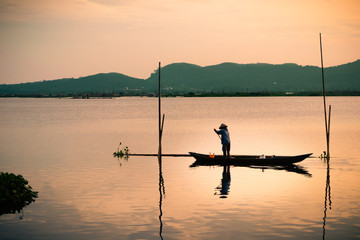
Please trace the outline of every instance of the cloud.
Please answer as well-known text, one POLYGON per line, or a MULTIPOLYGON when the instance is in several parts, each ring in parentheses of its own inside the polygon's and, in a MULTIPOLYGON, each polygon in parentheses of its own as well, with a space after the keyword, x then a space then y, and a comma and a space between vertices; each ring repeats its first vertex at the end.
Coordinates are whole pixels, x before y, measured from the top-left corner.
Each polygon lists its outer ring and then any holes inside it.
POLYGON ((89 20, 116 19, 124 19, 128 14, 129 8, 122 7, 121 4, 126 2, 122 1, 115 1, 111 0, 107 1, 103 0, 79 0, 75 1, 69 0, 34 0, 30 1, 24 0, 13 1, 9 0, 0 1, 0 22, 13 22, 13 21, 26 23, 53 20, 76 20, 76 21, 84 19, 89 20), (117 6, 113 4, 118 3, 117 6))

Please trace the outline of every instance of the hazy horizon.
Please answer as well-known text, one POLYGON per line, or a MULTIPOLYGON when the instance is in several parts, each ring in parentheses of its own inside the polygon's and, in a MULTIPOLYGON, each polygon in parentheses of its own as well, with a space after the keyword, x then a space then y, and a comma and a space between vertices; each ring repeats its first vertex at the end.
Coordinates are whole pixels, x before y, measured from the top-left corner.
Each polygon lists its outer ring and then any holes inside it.
POLYGON ((360 2, 355 0, 286 1, 280 0, 261 1, 211 0, 176 0, 166 1, 160 0, 148 1, 142 0, 126 1, 104 0, 54 0, 50 1, 36 0, 29 2, 25 0, 2 0, 0 4, 0 47, 1 53, 0 62, 0 84, 10 84, 86 76, 99 73, 118 72, 132 77, 146 79, 157 68, 159 60, 163 66, 173 63, 185 62, 202 66, 216 65, 225 62, 232 62, 241 64, 254 63, 266 63, 273 64, 294 63, 302 65, 320 66, 319 32, 322 32, 324 60, 324 67, 335 66, 355 61, 360 58, 360 2))

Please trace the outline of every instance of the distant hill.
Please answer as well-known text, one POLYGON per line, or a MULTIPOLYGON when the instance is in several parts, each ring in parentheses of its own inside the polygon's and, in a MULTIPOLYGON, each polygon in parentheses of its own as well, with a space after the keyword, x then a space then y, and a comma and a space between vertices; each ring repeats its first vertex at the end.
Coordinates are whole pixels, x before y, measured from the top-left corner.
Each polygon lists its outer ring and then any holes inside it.
MULTIPOLYGON (((218 65, 203 67, 195 65, 183 63, 177 63, 168 65, 161 69, 163 81, 161 86, 176 91, 198 91, 221 92, 260 92, 264 91, 273 92, 283 92, 322 91, 321 68, 312 66, 301 66, 294 64, 283 64, 279 65, 265 64, 246 64, 224 63, 218 65)), ((355 62, 335 67, 329 67, 324 70, 325 74, 326 88, 327 91, 360 91, 360 59, 355 62)), ((157 81, 158 73, 155 71, 147 81, 148 87, 155 86, 154 82, 157 81)))
MULTIPOLYGON (((161 72, 162 86, 164 94, 183 95, 190 92, 195 93, 220 93, 225 94, 236 93, 240 93, 244 94, 249 93, 305 93, 303 92, 321 93, 322 89, 321 74, 321 68, 313 66, 302 66, 295 64, 283 64, 277 65, 260 63, 256 64, 246 64, 224 63, 216 65, 203 67, 192 64, 184 63, 173 63, 162 68, 161 72)), ((85 77, 28 83, 7 85, 0 85, 0 96, 64 96, 84 94, 93 95, 110 95, 114 96, 129 95, 144 95, 151 94, 157 91, 158 69, 147 79, 142 79, 134 78, 118 73, 103 73, 85 77)), ((324 69, 326 85, 326 91, 332 92, 352 93, 356 92, 360 93, 360 59, 354 62, 324 69)))
POLYGON ((92 95, 97 94, 110 94, 116 92, 126 92, 130 89, 136 89, 141 88, 144 84, 144 80, 130 77, 119 73, 102 73, 76 79, 70 78, 62 79, 28 83, 4 85, 0 85, 0 96, 9 96, 14 95, 21 96, 44 95, 59 96, 63 95, 65 96, 69 95, 88 94, 92 95))

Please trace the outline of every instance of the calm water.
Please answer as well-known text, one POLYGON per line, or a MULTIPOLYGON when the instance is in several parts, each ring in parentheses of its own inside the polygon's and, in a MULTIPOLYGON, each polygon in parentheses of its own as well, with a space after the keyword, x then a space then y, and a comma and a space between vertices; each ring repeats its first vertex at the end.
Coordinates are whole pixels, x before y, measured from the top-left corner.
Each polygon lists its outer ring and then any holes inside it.
POLYGON ((115 159, 112 155, 120 141, 134 153, 157 153, 157 100, 153 98, 92 99, 88 100, 62 99, 0 99, 0 171, 21 174, 39 194, 39 198, 20 213, 0 215, 0 239, 267 239, 360 239, 360 97, 340 97, 328 98, 328 103, 332 105, 331 132, 331 158, 329 172, 326 163, 317 157, 326 149, 322 99, 318 97, 270 98, 163 98, 163 111, 166 115, 163 139, 163 153, 186 153, 190 151, 205 153, 221 153, 220 140, 212 130, 224 122, 229 126, 232 143, 231 154, 261 154, 294 155, 313 152, 315 157, 297 164, 309 174, 300 174, 283 170, 236 167, 230 167, 231 180, 226 199, 220 194, 223 172, 223 167, 189 167, 195 159, 187 157, 163 157, 162 174, 164 181, 164 192, 159 190, 159 172, 158 159, 154 157, 131 157, 128 161, 115 159))

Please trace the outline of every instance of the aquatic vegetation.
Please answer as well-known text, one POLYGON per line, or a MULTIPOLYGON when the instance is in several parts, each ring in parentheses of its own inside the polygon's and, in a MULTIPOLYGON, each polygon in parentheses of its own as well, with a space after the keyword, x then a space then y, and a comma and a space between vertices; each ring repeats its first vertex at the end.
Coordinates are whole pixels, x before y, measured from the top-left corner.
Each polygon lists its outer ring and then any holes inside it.
POLYGON ((7 173, 1 172, 0 175, 0 215, 19 212, 26 206, 35 201, 38 196, 38 192, 32 190, 32 186, 28 185, 28 181, 20 175, 16 175, 12 173, 7 173))
POLYGON ((123 158, 127 160, 129 156, 130 152, 128 147, 127 146, 123 147, 120 150, 120 148, 122 144, 121 141, 118 146, 118 147, 117 151, 113 153, 113 155, 114 157, 123 158))
POLYGON ((323 154, 320 155, 320 159, 324 159, 324 160, 328 157, 326 151, 323 151, 323 154))

